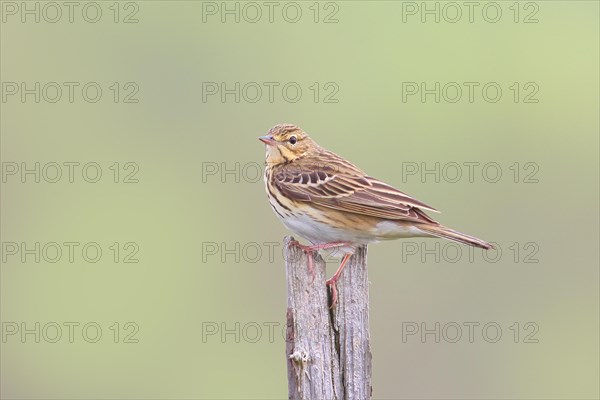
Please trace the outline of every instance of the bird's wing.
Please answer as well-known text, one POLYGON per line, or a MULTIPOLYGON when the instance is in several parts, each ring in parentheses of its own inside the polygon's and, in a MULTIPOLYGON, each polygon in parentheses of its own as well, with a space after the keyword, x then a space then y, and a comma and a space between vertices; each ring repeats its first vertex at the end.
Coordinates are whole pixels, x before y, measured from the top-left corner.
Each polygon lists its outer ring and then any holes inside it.
POLYGON ((317 205, 341 211, 394 220, 409 220, 418 222, 437 223, 425 214, 423 210, 438 212, 433 208, 413 198, 385 183, 368 176, 356 167, 342 158, 330 152, 325 152, 319 158, 303 159, 298 163, 291 163, 281 166, 274 171, 273 180, 274 185, 287 197, 297 201, 310 202, 317 205))

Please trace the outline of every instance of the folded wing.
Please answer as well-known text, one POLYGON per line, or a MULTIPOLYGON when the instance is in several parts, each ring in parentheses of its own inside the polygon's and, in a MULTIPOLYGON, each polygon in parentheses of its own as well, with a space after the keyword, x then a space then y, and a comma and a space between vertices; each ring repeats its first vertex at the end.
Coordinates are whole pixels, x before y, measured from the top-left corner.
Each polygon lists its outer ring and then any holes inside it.
POLYGON ((274 184, 285 195, 293 200, 309 202, 321 206, 341 211, 367 215, 384 219, 401 220, 438 224, 422 211, 427 210, 437 212, 434 208, 413 198, 385 183, 366 175, 356 167, 333 153, 327 151, 322 158, 313 160, 303 160, 302 169, 292 163, 280 167, 273 176, 274 184))

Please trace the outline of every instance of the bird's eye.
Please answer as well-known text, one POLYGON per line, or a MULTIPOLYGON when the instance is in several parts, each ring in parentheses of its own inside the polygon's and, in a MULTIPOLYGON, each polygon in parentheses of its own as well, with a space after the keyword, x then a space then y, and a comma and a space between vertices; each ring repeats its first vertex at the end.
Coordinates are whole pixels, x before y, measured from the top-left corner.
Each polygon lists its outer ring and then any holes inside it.
POLYGON ((293 144, 292 145, 296 143, 297 141, 297 140, 296 136, 291 136, 289 139, 289 143, 293 144))

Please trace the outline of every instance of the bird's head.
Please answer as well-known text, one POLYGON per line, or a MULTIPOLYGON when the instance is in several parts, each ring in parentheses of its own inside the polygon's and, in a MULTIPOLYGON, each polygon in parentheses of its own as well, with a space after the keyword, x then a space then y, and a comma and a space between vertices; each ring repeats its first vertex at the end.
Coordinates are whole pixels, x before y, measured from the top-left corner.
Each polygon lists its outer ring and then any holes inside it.
POLYGON ((317 150, 319 146, 300 128, 291 124, 280 124, 271 128, 265 136, 260 136, 259 140, 266 144, 266 162, 270 165, 275 165, 292 162, 297 159, 317 150))

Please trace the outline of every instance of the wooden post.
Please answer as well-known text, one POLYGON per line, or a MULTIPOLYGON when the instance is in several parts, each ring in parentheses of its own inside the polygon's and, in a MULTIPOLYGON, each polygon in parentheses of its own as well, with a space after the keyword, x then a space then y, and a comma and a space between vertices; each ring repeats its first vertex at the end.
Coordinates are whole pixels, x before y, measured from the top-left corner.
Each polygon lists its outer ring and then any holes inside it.
POLYGON ((369 329, 369 307, 368 280, 366 256, 367 252, 366 246, 361 246, 347 264, 337 285, 338 299, 335 309, 329 310, 330 299, 325 282, 326 278, 325 263, 317 253, 313 253, 314 281, 308 267, 307 257, 303 251, 288 244, 294 238, 286 237, 284 241, 285 250, 288 297, 286 352, 287 358, 289 399, 319 399, 362 400, 371 398, 371 355, 369 329))

